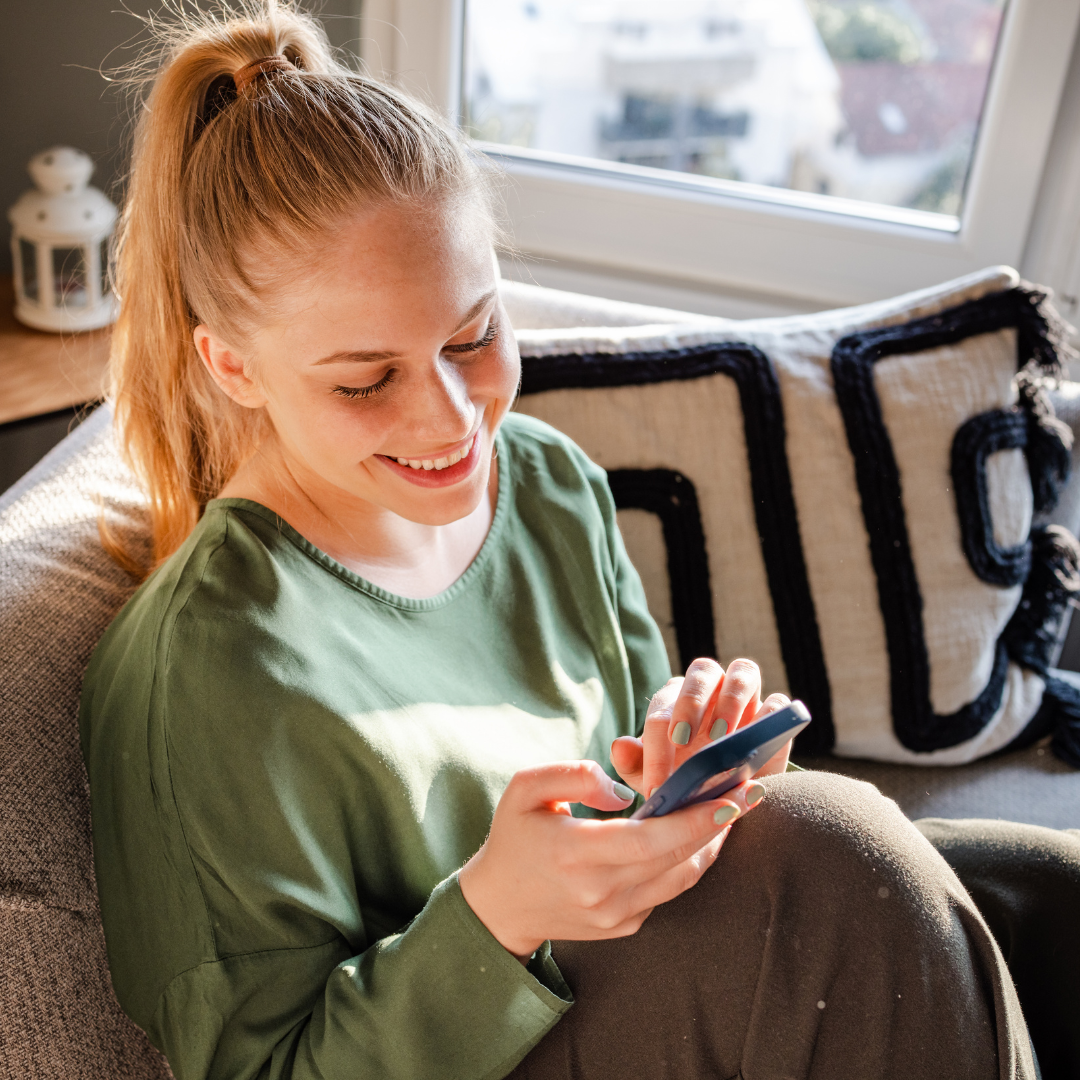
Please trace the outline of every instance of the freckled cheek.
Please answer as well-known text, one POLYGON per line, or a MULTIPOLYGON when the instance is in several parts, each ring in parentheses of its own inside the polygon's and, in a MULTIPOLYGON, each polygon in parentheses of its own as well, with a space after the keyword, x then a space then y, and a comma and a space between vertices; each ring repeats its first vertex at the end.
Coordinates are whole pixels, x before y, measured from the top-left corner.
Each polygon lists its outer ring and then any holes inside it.
POLYGON ((476 373, 476 377, 470 388, 473 396, 498 401, 503 410, 509 406, 516 394, 520 376, 520 360, 515 341, 494 351, 492 357, 476 373))
POLYGON ((378 452, 384 429, 387 425, 377 409, 366 409, 346 399, 328 395, 330 400, 323 396, 325 392, 312 394, 311 406, 303 417, 297 417, 293 425, 294 437, 299 444, 305 445, 318 457, 329 462, 336 460, 354 462, 378 452))
POLYGON ((380 451, 386 436, 394 426, 380 409, 362 409, 345 402, 345 408, 337 409, 332 423, 327 424, 321 438, 331 451, 341 455, 342 449, 350 460, 360 460, 380 451))

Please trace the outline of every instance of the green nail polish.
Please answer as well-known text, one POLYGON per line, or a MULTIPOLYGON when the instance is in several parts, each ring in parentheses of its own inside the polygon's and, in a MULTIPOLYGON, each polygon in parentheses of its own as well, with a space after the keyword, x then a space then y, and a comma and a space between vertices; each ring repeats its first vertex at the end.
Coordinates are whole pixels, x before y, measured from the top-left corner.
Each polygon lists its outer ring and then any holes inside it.
POLYGON ((714 822, 718 825, 722 826, 726 825, 730 822, 737 816, 738 812, 737 808, 731 805, 726 805, 717 809, 714 814, 714 822))
POLYGON ((635 792, 629 786, 616 782, 614 788, 615 795, 622 800, 631 801, 635 798, 635 792))
POLYGON ((722 719, 717 719, 710 730, 709 736, 710 740, 715 740, 727 734, 729 729, 728 723, 722 719))
POLYGON ((691 734, 691 725, 687 722, 683 721, 676 724, 671 735, 671 741, 677 745, 685 745, 689 742, 691 734))
POLYGON ((753 783, 746 789, 745 800, 748 807, 755 806, 762 799, 765 794, 765 787, 759 783, 753 783))

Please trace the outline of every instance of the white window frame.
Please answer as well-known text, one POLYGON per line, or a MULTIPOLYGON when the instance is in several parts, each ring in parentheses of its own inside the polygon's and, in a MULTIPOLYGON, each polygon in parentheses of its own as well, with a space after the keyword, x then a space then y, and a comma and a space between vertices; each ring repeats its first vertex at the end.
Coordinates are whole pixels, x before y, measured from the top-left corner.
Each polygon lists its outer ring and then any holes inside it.
MULTIPOLYGON (((790 298, 801 306, 851 305, 919 288, 996 264, 1021 265, 1080 17, 1080 0, 1010 0, 995 58, 960 222, 940 216, 802 193, 488 144, 481 148, 505 173, 508 216, 517 246, 528 256, 698 283, 702 289, 729 289, 790 298)), ((372 71, 424 96, 451 118, 460 115, 464 0, 364 0, 363 57, 372 71)))

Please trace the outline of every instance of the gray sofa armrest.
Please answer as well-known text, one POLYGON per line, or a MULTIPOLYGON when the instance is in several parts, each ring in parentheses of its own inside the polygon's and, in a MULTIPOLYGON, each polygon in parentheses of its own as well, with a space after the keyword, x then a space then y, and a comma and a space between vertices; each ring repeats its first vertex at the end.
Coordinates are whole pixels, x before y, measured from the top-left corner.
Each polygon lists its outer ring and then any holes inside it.
POLYGON ((82 672, 99 637, 136 585, 101 549, 96 522, 103 509, 115 531, 139 544, 148 538, 145 500, 117 454, 111 431, 111 409, 100 408, 0 498, 0 781, 0 1074, 15 1076, 104 1076, 136 1080, 167 1080, 171 1075, 163 1058, 121 1010, 112 992, 94 882, 87 783, 79 746, 77 715, 82 672))

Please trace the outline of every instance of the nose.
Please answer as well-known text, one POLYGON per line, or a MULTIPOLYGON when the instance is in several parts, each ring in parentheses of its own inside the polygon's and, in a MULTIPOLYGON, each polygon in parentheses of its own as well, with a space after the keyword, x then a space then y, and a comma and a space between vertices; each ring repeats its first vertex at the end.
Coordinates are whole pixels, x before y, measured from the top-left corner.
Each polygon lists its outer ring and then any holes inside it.
POLYGON ((467 381, 460 367, 440 356, 426 368, 421 385, 416 387, 411 395, 410 425, 419 441, 435 447, 442 445, 446 446, 465 439, 475 427, 477 409, 470 396, 467 381))

